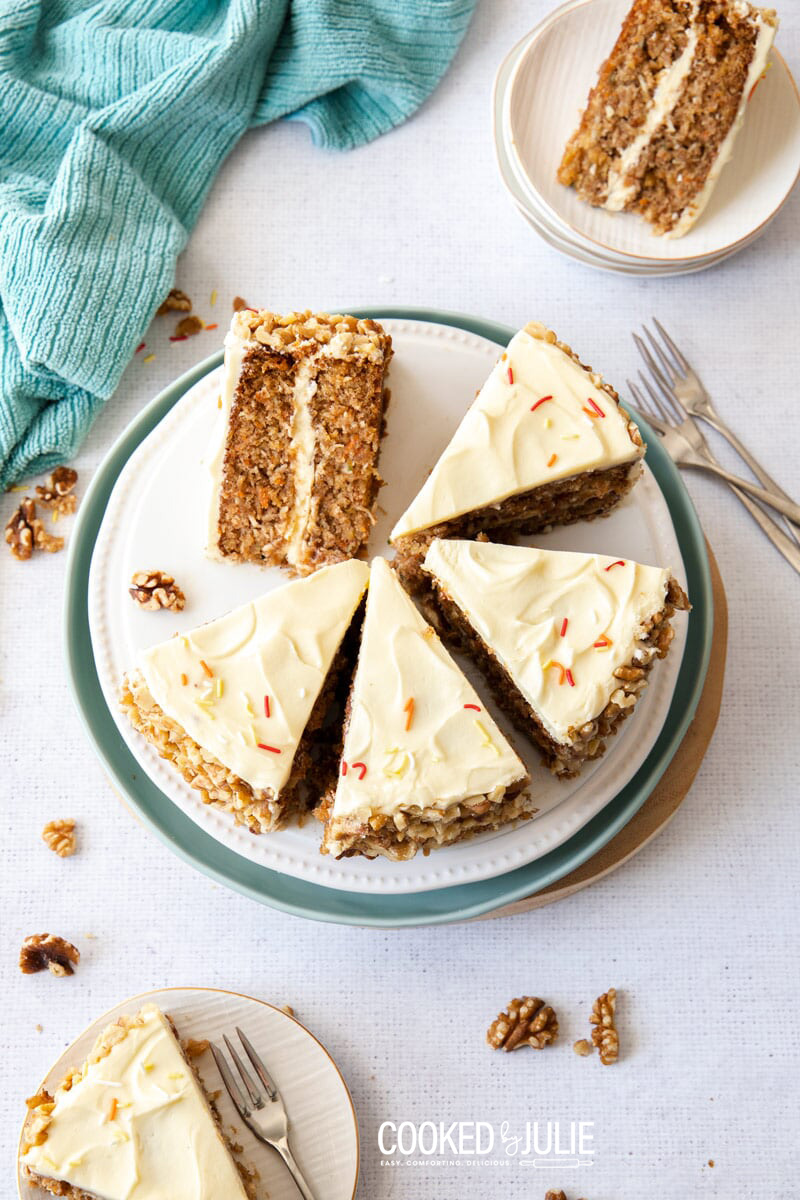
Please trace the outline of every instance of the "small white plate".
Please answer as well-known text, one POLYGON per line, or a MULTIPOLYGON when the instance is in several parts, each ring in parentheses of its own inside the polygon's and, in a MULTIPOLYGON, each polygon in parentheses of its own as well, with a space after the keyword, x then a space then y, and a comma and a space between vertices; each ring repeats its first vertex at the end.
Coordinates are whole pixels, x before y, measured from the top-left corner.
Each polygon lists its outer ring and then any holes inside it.
MULTIPOLYGON (((359 1131, 351 1096, 342 1076, 329 1052, 299 1021, 274 1006, 239 993, 205 988, 172 988, 144 993, 127 999, 99 1017, 59 1056, 40 1085, 53 1092, 70 1067, 80 1066, 100 1032, 122 1014, 134 1014, 144 1003, 154 1003, 174 1020, 180 1038, 209 1039, 218 1043, 239 1024, 261 1055, 283 1099, 289 1119, 291 1148, 317 1200, 354 1200, 359 1168, 359 1131)), ((226 1132, 235 1127, 235 1141, 243 1147, 242 1163, 259 1171, 259 1200, 297 1200, 298 1190, 277 1152, 259 1142, 242 1123, 221 1081, 210 1051, 194 1061, 207 1092, 220 1094, 216 1103, 226 1132)), ((49 1200, 48 1193, 24 1180, 18 1163, 17 1184, 21 1200, 49 1200)), ((38 1089, 30 1087, 27 1094, 34 1094, 38 1089)))
MULTIPOLYGON (((286 582, 285 572, 250 564, 217 563, 204 557, 209 477, 203 461, 217 409, 221 372, 218 368, 191 388, 131 456, 113 489, 96 542, 89 581, 89 615, 93 650, 100 683, 121 735, 145 771, 165 795, 212 836, 246 858, 304 880, 352 892, 407 894, 487 879, 522 866, 562 844, 602 809, 634 775, 657 739, 668 710, 683 653, 686 621, 677 619, 674 648, 653 673, 652 681, 632 718, 609 743, 609 752, 573 781, 556 780, 543 766, 535 748, 497 713, 498 720, 532 771, 532 791, 540 814, 533 820, 401 863, 353 857, 339 861, 320 854, 320 826, 313 818, 276 833, 257 836, 234 824, 232 816, 207 805, 131 726, 118 707, 119 682, 146 646, 193 627, 286 582), (187 607, 180 614, 143 612, 126 594, 134 570, 163 569, 174 575, 187 595, 187 607)), ((390 373, 391 401, 379 469, 388 482, 379 497, 379 517, 368 547, 370 555, 389 554, 388 537, 394 523, 418 490, 498 356, 498 345, 456 328, 419 321, 386 320, 396 350, 390 373)), ((530 540, 545 547, 603 553, 671 567, 685 583, 680 552, 667 504, 649 470, 626 499, 607 519, 568 526, 530 540)), ((464 659, 460 661, 482 696, 488 691, 481 677, 464 659)))
POLYGON ((705 213, 685 237, 673 240, 656 237, 646 221, 633 214, 613 214, 584 203, 573 189, 558 184, 556 173, 564 148, 577 123, 599 68, 611 50, 629 6, 629 0, 569 0, 530 34, 516 62, 504 97, 504 122, 522 175, 527 180, 532 197, 549 213, 552 220, 578 239, 631 263, 688 265, 738 249, 767 227, 787 199, 800 173, 800 97, 788 67, 776 49, 771 53, 772 66, 749 104, 746 120, 737 140, 733 160, 726 166, 705 213))

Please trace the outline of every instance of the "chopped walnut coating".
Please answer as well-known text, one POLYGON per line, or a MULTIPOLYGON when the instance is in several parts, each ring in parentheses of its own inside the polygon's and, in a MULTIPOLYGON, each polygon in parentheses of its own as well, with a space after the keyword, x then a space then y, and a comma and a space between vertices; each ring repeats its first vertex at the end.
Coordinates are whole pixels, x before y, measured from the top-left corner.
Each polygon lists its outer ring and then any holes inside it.
POLYGON ((48 482, 44 485, 36 485, 37 502, 47 508, 52 509, 54 517, 73 514, 77 506, 77 498, 73 491, 78 479, 78 473, 72 468, 65 466, 58 466, 53 471, 48 482))
POLYGON ((47 823, 42 831, 42 838, 51 850, 55 852, 59 857, 68 857, 75 853, 77 846, 77 839, 75 833, 75 819, 58 819, 47 823))
POLYGON ((172 611, 181 611, 185 605, 185 595, 172 576, 160 571, 135 572, 131 580, 132 585, 129 589, 129 594, 142 608, 152 611, 166 609, 172 611))
POLYGON ((20 951, 19 962, 20 970, 27 975, 47 969, 54 975, 59 977, 74 974, 74 968, 80 960, 80 953, 77 948, 65 939, 48 933, 33 935, 25 939, 20 951))
POLYGON ((195 335, 204 329, 204 323, 200 317, 194 315, 188 316, 179 321, 175 329, 175 337, 187 337, 195 335))
POLYGON ((5 527, 5 537, 13 555, 22 562, 30 558, 34 549, 40 549, 50 553, 57 552, 63 548, 64 539, 48 533, 42 522, 36 515, 36 501, 26 496, 5 527))
POLYGON ((558 1021, 554 1010, 537 997, 524 997, 512 1000, 507 1011, 499 1014, 487 1032, 487 1041, 493 1049, 503 1049, 508 1052, 525 1045, 540 1049, 555 1041, 558 1033, 558 1021))
POLYGON ((573 1045, 573 1049, 576 1054, 582 1057, 590 1056, 593 1052, 593 1045, 586 1039, 578 1039, 573 1045))
POLYGON ((192 307, 192 303, 188 295, 179 289, 172 288, 165 299, 156 312, 156 316, 161 316, 175 311, 190 312, 192 307))
POLYGON ((600 1060, 603 1065, 612 1065, 617 1061, 619 1050, 619 1038, 615 1023, 616 990, 612 988, 597 998, 594 1003, 590 1023, 595 1027, 592 1031, 592 1039, 594 1046, 598 1048, 600 1055, 600 1060))
POLYGON ((199 1039, 189 1038, 182 1043, 182 1047, 186 1055, 190 1060, 199 1057, 210 1049, 210 1043, 208 1039, 199 1039))

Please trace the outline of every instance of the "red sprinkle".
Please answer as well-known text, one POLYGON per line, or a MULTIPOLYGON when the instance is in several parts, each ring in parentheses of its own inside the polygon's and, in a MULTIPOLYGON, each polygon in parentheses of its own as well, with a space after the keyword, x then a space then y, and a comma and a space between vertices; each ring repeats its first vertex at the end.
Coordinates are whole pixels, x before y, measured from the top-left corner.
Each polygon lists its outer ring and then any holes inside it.
POLYGON ((282 753, 281 749, 262 743, 257 743, 258 747, 263 750, 278 754, 282 753))
POLYGON ((531 412, 535 411, 539 406, 549 401, 553 400, 553 395, 547 395, 539 400, 531 406, 531 412))
POLYGON ((482 712, 480 706, 473 704, 465 704, 463 707, 468 710, 473 710, 477 712, 482 712))
POLYGON ((507 372, 508 381, 510 385, 514 385, 514 375, 512 366, 509 365, 507 372))
POLYGON ((571 670, 567 668, 565 672, 566 679, 568 683, 571 687, 575 687, 575 682, 571 670))
POLYGON ((218 328, 218 323, 211 323, 213 324, 208 324, 204 326, 204 331, 210 331, 214 330, 218 328))
POLYGON ((626 565, 624 560, 618 560, 608 565, 604 570, 607 572, 611 570, 614 566, 624 566, 626 565))
POLYGON ((362 762, 358 762, 353 764, 352 765, 354 770, 359 770, 360 779, 363 780, 367 772, 367 766, 362 762))
POLYGON ((187 340, 187 335, 176 335, 169 338, 170 342, 179 342, 187 340))
POLYGON ((547 463, 547 467, 552 467, 557 460, 558 455, 555 453, 553 453, 547 463))
POLYGON ((563 639, 566 633, 568 625, 568 619, 564 618, 561 626, 560 635, 563 639))
POLYGON ((591 397, 587 401, 593 411, 589 412, 584 406, 583 411, 586 412, 590 416, 604 418, 606 414, 604 412, 591 397))
POLYGON ((600 639, 593 644, 593 648, 605 649, 609 648, 613 643, 611 639, 606 636, 608 635, 602 635, 600 639))
POLYGON ((270 700, 268 695, 264 695, 264 706, 265 715, 268 719, 271 717, 270 706, 270 700))
POLYGON ((346 761, 342 760, 341 765, 341 775, 346 776, 348 768, 348 765, 346 761))
POLYGON ((145 348, 146 344, 145 342, 141 342, 137 347, 135 351, 137 354, 143 350, 145 348))

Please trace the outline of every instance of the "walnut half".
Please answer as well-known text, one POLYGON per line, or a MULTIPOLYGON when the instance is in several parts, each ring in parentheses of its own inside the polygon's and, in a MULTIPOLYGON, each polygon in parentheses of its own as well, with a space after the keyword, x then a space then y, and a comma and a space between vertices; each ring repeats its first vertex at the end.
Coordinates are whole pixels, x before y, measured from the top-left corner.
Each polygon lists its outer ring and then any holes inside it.
POLYGON ((59 551, 63 548, 65 539, 48 534, 42 522, 36 515, 36 501, 26 496, 17 510, 12 516, 5 528, 5 538, 15 558, 21 561, 29 560, 35 548, 51 553, 59 551))
POLYGON ((73 944, 62 938, 48 933, 32 935, 25 939, 20 952, 19 961, 20 970, 26 974, 32 974, 47 969, 57 977, 72 975, 80 959, 80 952, 73 944))
POLYGON ((540 1049, 555 1041, 558 1033, 558 1021, 554 1010, 537 997, 524 997, 512 1000, 506 1012, 500 1013, 487 1031, 487 1041, 493 1049, 503 1049, 507 1052, 512 1051, 523 1045, 528 1045, 536 1049, 540 1049))
POLYGON ((597 998, 594 1003, 590 1022, 594 1027, 592 1031, 592 1041, 599 1051, 601 1064, 606 1065, 612 1065, 617 1061, 619 1052, 619 1038, 615 1023, 616 990, 612 988, 597 998))
POLYGON ((160 571, 139 571, 132 576, 129 594, 144 609, 154 611, 160 609, 166 609, 172 611, 181 611, 185 605, 185 595, 172 576, 160 571))
POLYGON ((68 857, 75 853, 77 846, 77 839, 75 833, 75 819, 68 818, 54 820, 47 823, 42 830, 42 838, 51 850, 60 857, 68 857))
POLYGON ((156 316, 161 316, 175 311, 190 312, 192 307, 192 302, 188 295, 179 289, 173 287, 156 312, 156 316))

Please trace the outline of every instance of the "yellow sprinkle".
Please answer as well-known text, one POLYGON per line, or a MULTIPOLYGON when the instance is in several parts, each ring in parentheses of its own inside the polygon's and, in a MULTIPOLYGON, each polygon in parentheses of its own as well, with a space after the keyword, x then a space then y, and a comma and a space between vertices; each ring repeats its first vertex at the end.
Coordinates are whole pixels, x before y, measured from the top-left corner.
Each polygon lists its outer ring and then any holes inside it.
MULTIPOLYGON (((399 767, 393 770, 389 769, 389 766, 384 768, 383 772, 386 777, 392 777, 402 779, 407 771, 411 761, 409 754, 404 752, 402 761, 399 767)), ((396 750, 391 753, 393 757, 398 751, 396 750)))
POLYGON ((52 515, 52 520, 55 524, 60 518, 60 513, 58 509, 54 509, 52 515))
POLYGON ((242 692, 242 697, 244 701, 245 709, 248 715, 255 718, 255 713, 253 709, 252 704, 248 695, 242 692))
POLYGON ((11 492, 23 492, 27 490, 26 485, 14 485, 7 490, 11 492))
POLYGON ((220 395, 218 398, 217 405, 218 409, 222 409, 222 398, 220 395))
POLYGON ((155 360, 156 355, 151 353, 143 358, 143 363, 149 364, 155 360))
POLYGON ((155 1064, 147 1062, 142 1064, 142 1069, 147 1072, 149 1072, 155 1069, 155 1064))
POLYGON ((172 1080, 176 1080, 185 1078, 184 1073, 180 1072, 175 1072, 168 1074, 168 1078, 172 1080))
POLYGON ((547 429, 551 428, 552 424, 552 422, 551 418, 547 417, 544 421, 544 428, 547 429))
POLYGON ((211 293, 210 300, 210 304, 212 307, 216 304, 218 293, 215 288, 211 293))
POLYGON ((217 698, 221 698, 223 696, 224 688, 224 682, 221 678, 217 678, 216 683, 216 694, 217 698))
POLYGON ((189 649, 189 642, 187 637, 181 636, 180 640, 184 648, 189 649))
POLYGON ((477 728, 484 739, 483 745, 494 750, 498 757, 501 753, 481 721, 475 719, 474 723, 477 728))
POLYGON ((578 434, 571 434, 569 435, 561 435, 561 440, 575 440, 579 439, 580 435, 578 434))

